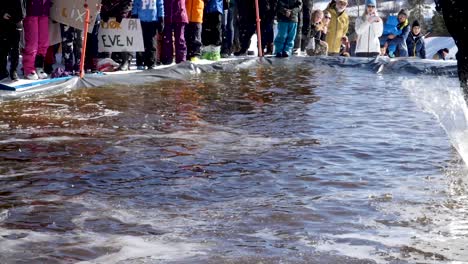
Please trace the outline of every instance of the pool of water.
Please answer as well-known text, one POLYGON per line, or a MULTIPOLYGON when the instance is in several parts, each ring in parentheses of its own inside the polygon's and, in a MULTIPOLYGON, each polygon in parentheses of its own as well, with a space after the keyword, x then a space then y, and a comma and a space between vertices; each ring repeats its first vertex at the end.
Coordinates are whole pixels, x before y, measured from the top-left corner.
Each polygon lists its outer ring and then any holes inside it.
POLYGON ((301 62, 296 64, 260 65, 252 68, 198 75, 188 80, 164 81, 149 85, 88 88, 48 97, 1 102, 0 131, 0 263, 438 263, 460 263, 468 259, 468 226, 467 171, 463 161, 464 154, 465 108, 453 78, 389 74, 380 75, 363 69, 320 67, 301 62))

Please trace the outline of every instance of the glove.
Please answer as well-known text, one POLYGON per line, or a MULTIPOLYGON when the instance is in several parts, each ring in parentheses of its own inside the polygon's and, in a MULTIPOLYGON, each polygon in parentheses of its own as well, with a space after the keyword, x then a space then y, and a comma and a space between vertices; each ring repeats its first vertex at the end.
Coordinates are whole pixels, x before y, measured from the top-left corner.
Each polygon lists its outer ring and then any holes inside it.
POLYGON ((120 25, 121 21, 122 23, 123 17, 119 15, 120 16, 116 16, 116 20, 120 25))
POLYGON ((158 32, 161 32, 159 33, 163 32, 164 28, 164 17, 159 17, 158 19, 157 28, 158 32))

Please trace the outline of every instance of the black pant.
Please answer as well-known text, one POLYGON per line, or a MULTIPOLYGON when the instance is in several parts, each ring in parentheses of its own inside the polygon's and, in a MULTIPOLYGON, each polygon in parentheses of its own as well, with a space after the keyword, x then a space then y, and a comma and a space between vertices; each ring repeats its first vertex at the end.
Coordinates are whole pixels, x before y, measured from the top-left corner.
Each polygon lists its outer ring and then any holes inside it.
POLYGON ((11 24, 5 24, 0 24, 1 28, 0 41, 0 77, 4 78, 8 76, 7 65, 7 57, 10 56, 10 71, 16 71, 19 63, 20 39, 21 38, 20 31, 16 29, 16 25, 11 24))
POLYGON ((218 13, 204 13, 203 17, 202 40, 204 46, 214 45, 215 46, 220 46, 222 42, 222 35, 221 24, 222 14, 218 13))
POLYGON ((145 51, 136 53, 136 62, 137 66, 143 66, 152 67, 155 65, 156 55, 156 44, 155 37, 158 31, 158 22, 155 21, 151 22, 143 22, 142 20, 141 25, 143 34, 143 38, 145 51))
POLYGON ((274 40, 274 28, 273 30, 274 23, 273 19, 267 18, 263 18, 261 21, 261 30, 262 34, 261 38, 262 44, 262 49, 268 48, 267 47, 268 45, 272 45, 274 40))
POLYGON ((190 22, 185 28, 185 37, 187 48, 187 59, 189 60, 194 57, 199 56, 201 56, 202 36, 202 23, 190 22))
POLYGON ((250 47, 251 39, 256 30, 256 26, 255 21, 251 21, 246 19, 241 18, 239 22, 239 35, 240 49, 240 53, 244 53, 248 51, 249 47, 250 47))
POLYGON ((313 4, 313 0, 305 0, 304 2, 303 0, 302 21, 303 23, 302 28, 301 45, 300 47, 303 52, 307 46, 309 42, 310 36, 312 23, 311 18, 312 20, 313 4))

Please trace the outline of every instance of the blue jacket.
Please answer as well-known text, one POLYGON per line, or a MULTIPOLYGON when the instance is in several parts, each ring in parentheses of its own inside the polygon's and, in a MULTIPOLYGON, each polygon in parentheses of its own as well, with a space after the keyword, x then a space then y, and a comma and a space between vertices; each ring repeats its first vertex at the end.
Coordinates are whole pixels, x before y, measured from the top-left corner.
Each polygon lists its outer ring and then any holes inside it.
POLYGON ((205 13, 218 13, 223 14, 223 0, 205 0, 205 13))
POLYGON ((396 37, 392 42, 398 44, 405 42, 407 38, 410 31, 410 27, 407 19, 404 23, 399 23, 398 18, 397 16, 388 16, 387 21, 384 26, 384 30, 382 36, 393 35, 397 36, 396 37))
POLYGON ((421 34, 414 36, 412 32, 411 32, 408 37, 406 41, 408 49, 408 55, 411 57, 419 57, 423 59, 426 59, 426 55, 425 46, 424 36, 421 34))
POLYGON ((158 21, 159 17, 164 17, 164 7, 163 0, 134 0, 133 5, 132 11, 132 15, 137 15, 139 19, 143 22, 147 22, 158 21))

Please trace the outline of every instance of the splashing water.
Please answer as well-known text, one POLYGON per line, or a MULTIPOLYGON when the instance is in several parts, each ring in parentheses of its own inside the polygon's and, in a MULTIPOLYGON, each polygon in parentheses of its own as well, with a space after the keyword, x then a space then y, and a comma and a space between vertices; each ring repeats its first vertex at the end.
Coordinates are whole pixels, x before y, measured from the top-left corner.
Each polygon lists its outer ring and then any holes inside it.
POLYGON ((434 115, 440 123, 443 128, 446 132, 453 146, 458 152, 465 163, 468 164, 468 108, 458 82, 455 78, 440 77, 436 79, 429 78, 425 79, 406 79, 402 80, 403 87, 407 89, 415 102, 425 111, 434 115))

